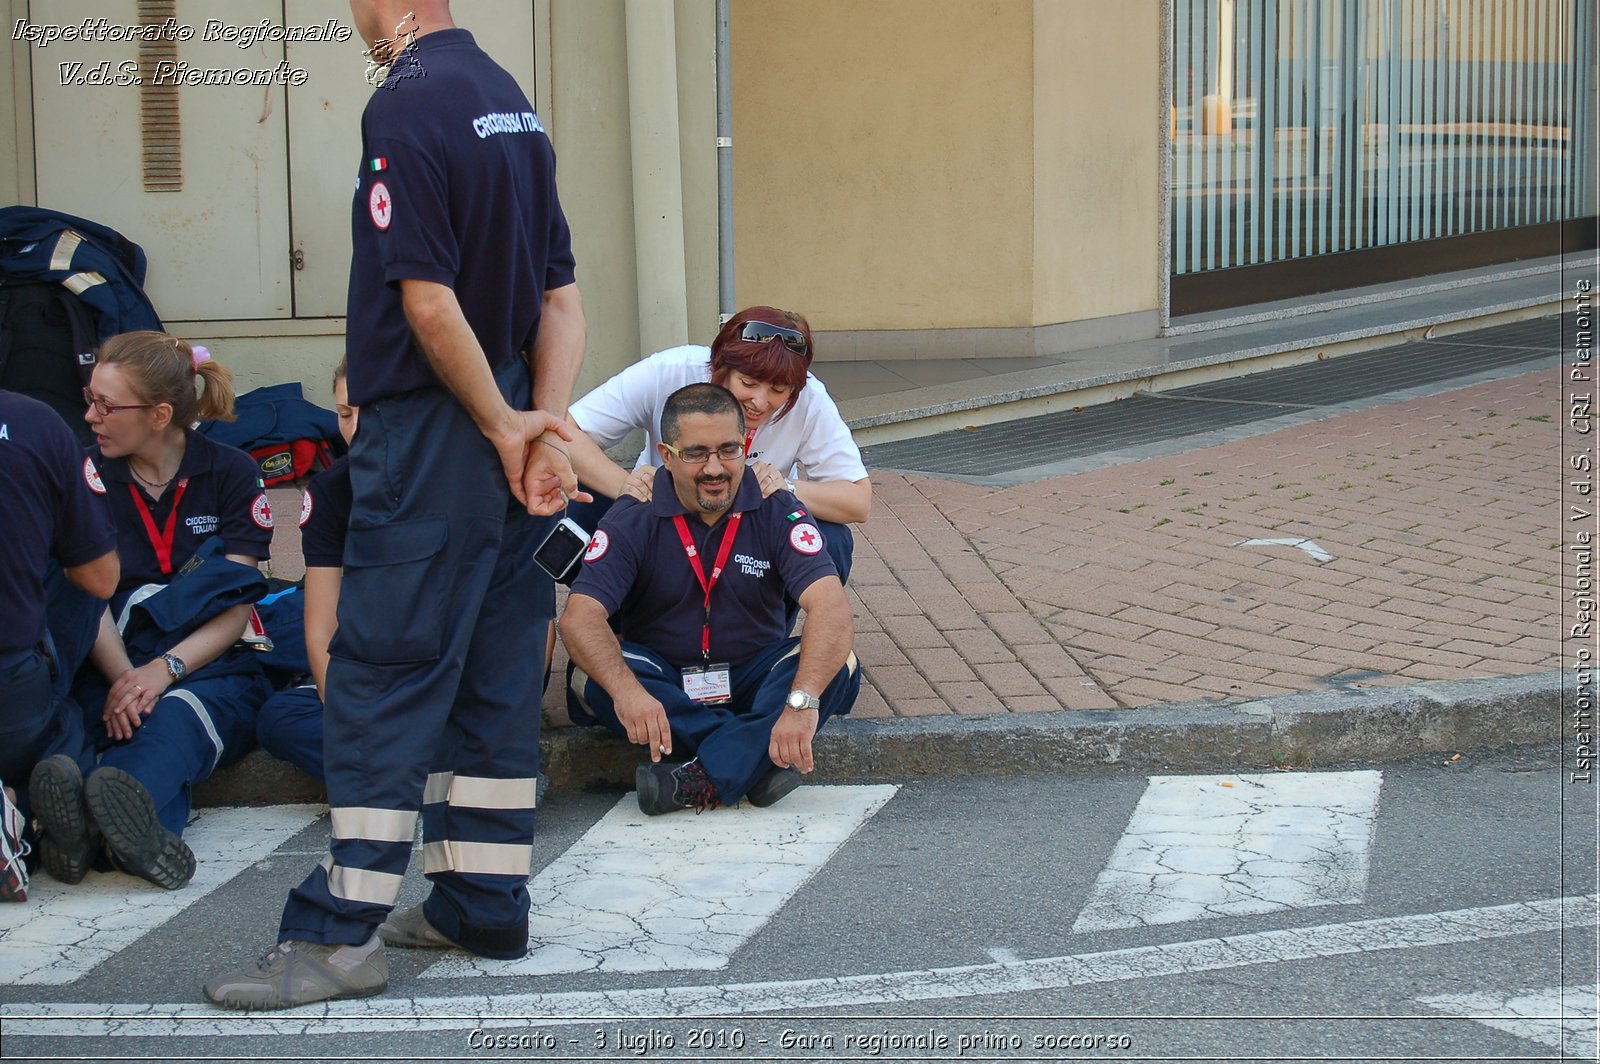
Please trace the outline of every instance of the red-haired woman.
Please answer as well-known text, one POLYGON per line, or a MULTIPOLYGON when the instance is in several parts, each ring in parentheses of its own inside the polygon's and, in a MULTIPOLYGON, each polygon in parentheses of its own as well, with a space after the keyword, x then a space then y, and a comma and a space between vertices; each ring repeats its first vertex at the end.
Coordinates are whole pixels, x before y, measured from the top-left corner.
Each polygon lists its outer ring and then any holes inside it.
POLYGON ((101 347, 87 393, 86 420, 95 434, 83 472, 92 492, 104 499, 117 534, 121 578, 74 691, 103 752, 85 781, 73 759, 61 754, 41 762, 30 781, 30 796, 40 824, 45 869, 56 878, 75 883, 87 874, 102 841, 118 866, 169 890, 184 886, 193 875, 196 858, 180 837, 189 815, 191 787, 250 747, 256 711, 271 691, 253 651, 239 646, 253 603, 267 588, 256 564, 269 555, 273 518, 251 457, 191 430, 197 419, 232 418, 232 376, 204 351, 165 333, 146 331, 114 336, 101 347))
MULTIPOLYGON (((600 505, 625 493, 647 501, 658 458, 660 415, 668 395, 686 384, 709 381, 726 388, 739 400, 745 419, 747 460, 766 497, 781 489, 790 490, 817 521, 842 581, 847 579, 853 555, 853 537, 846 523, 868 520, 873 489, 849 429, 823 384, 809 373, 814 351, 811 330, 803 315, 761 305, 738 311, 719 331, 711 346, 686 345, 661 351, 624 370, 571 405, 568 418, 583 434, 572 446, 572 466, 600 505), (634 430, 644 430, 648 440, 633 470, 622 469, 605 456, 602 449, 618 444, 634 430)), ((599 521, 594 503, 578 518, 581 523, 599 521)))

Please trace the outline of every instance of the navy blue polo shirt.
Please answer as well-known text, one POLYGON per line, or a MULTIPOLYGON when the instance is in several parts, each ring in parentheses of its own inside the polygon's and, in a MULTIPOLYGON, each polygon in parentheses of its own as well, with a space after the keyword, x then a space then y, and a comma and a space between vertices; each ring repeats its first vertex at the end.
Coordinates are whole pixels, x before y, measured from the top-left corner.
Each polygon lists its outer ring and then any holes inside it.
POLYGON ((130 472, 126 458, 103 458, 97 445, 91 445, 84 466, 90 489, 105 498, 115 526, 122 573, 119 592, 147 584, 165 584, 194 554, 204 540, 221 535, 225 553, 268 559, 274 519, 254 461, 244 452, 188 430, 185 452, 173 481, 158 500, 152 500, 130 472), (159 537, 172 527, 171 569, 164 573, 158 559, 157 548, 147 528, 139 502, 148 512, 159 537), (87 476, 91 465, 99 470, 97 476, 87 476), (172 520, 174 500, 178 500, 176 520, 172 520))
POLYGON ((446 29, 417 37, 411 54, 369 99, 362 120, 362 154, 353 205, 353 249, 347 324, 350 403, 357 405, 440 382, 415 344, 403 312, 399 281, 428 280, 452 287, 492 369, 534 346, 545 290, 563 287, 575 281, 570 232, 556 194, 554 147, 516 80, 482 52, 466 29, 446 29))
POLYGON ((84 565, 113 551, 117 542, 108 516, 95 499, 86 480, 82 448, 58 413, 36 399, 0 390, 0 526, 5 544, 0 556, 0 656, 35 647, 42 642, 46 627, 43 581, 47 560, 52 556, 64 569, 84 565))
POLYGON ((304 494, 299 522, 302 551, 306 567, 341 568, 353 499, 347 456, 341 458, 312 479, 304 494))
POLYGON ((813 518, 790 492, 779 491, 764 500, 755 476, 743 476, 731 510, 710 526, 684 508, 673 488, 670 472, 664 467, 657 471, 651 504, 623 496, 600 523, 571 591, 595 598, 618 618, 621 638, 650 648, 678 668, 703 663, 701 644, 705 597, 672 519, 683 514, 706 575, 709 579, 732 512, 744 513, 724 569, 712 591, 710 621, 711 661, 739 665, 787 637, 785 591, 796 600, 816 579, 837 574, 813 518))

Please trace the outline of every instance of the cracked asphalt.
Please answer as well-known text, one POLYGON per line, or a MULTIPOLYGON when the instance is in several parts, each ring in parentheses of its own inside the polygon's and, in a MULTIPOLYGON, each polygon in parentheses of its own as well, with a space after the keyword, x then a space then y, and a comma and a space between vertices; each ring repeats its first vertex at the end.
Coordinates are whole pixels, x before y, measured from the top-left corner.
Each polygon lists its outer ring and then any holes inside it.
MULTIPOLYGON (((917 1033, 1020 1042, 967 1059, 1061 1059, 1033 1041, 1070 1034, 1128 1037, 1132 1047, 1088 1058, 1248 1055, 1265 1060, 1326 1056, 1375 1061, 1407 1055, 1499 1059, 1553 1052, 1538 1036, 1551 989, 1592 987, 1595 949, 1594 804, 1567 800, 1560 747, 1410 757, 1381 768, 1339 763, 1275 775, 1307 791, 1268 803, 1243 779, 1274 780, 1250 772, 1180 774, 1192 820, 1215 819, 1216 859, 1180 869, 1198 881, 1238 874, 1260 849, 1249 818, 1291 818, 1319 808, 1327 824, 1357 818, 1369 828, 1359 891, 1257 911, 1077 928, 1127 833, 1141 834, 1140 807, 1156 785, 1137 773, 909 780, 854 830, 718 968, 659 958, 654 968, 509 974, 491 968, 425 975, 437 955, 392 950, 389 994, 302 1016, 220 1014, 198 1003, 202 978, 269 945, 282 899, 326 844, 325 819, 295 832, 218 887, 65 986, 0 985, 7 1059, 57 1055, 219 1058, 379 1056, 394 1060, 473 1058, 472 1031, 556 1039, 556 1047, 507 1054, 518 1059, 842 1059, 843 1039, 894 1036, 908 1048, 883 1059, 952 1059, 952 1052, 917 1052, 917 1033), (741 1032, 743 1051, 691 1052, 690 1031, 741 1032), (1514 1030, 1462 1017, 1475 1001, 1502 1017, 1535 1013, 1514 1030)), ((556 791, 541 812, 539 870, 592 842, 577 866, 599 869, 609 848, 620 870, 648 878, 652 872, 625 840, 678 821, 687 833, 718 833, 718 812, 643 822, 615 837, 592 832, 632 798, 613 792, 556 791)), ((711 932, 725 909, 708 906, 684 930, 711 932)), ((1359 831, 1319 844, 1343 852, 1361 848, 1359 831)), ((739 830, 725 844, 761 848, 760 835, 739 830)), ((425 885, 413 876, 400 903, 415 901, 425 885)), ((733 872, 721 885, 743 888, 733 872)))

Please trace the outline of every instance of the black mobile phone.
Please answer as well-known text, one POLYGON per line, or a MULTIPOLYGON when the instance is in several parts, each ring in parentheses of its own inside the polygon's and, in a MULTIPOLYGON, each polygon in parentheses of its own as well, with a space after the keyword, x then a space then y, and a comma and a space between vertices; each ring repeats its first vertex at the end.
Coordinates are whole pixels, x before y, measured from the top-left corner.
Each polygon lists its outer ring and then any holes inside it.
POLYGON ((558 582, 568 583, 575 577, 592 536, 571 518, 564 518, 556 524, 535 552, 535 562, 558 582))

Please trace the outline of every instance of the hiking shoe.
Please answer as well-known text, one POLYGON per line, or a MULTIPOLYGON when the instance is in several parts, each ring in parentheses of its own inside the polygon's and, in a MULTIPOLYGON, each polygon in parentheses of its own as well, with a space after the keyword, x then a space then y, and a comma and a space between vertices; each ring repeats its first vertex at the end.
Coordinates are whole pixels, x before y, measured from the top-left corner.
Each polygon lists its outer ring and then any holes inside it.
POLYGON ((331 945, 292 940, 279 943, 251 965, 208 981, 203 990, 207 1000, 226 1008, 245 1010, 285 1009, 322 1001, 366 997, 381 993, 387 986, 387 963, 382 943, 376 935, 362 946, 331 945))
POLYGON ((89 812, 115 862, 124 870, 165 889, 176 890, 186 885, 194 874, 197 862, 190 847, 160 823, 154 803, 147 789, 131 774, 115 767, 102 767, 93 772, 84 785, 84 797, 89 812))
POLYGON ((653 763, 640 765, 636 771, 636 785, 638 802, 642 811, 648 815, 657 815, 692 807, 698 812, 717 807, 721 802, 715 786, 697 759, 683 764, 653 763))
POLYGON ((781 767, 773 765, 764 774, 746 793, 745 798, 753 805, 759 807, 771 806, 796 789, 802 781, 800 772, 791 767, 781 767))
POLYGON ((76 884, 82 881, 93 866, 99 840, 84 801, 84 783, 77 763, 68 755, 58 753, 37 764, 30 775, 29 795, 34 815, 39 823, 40 845, 43 866, 50 876, 65 884, 76 884))
POLYGON ((457 944, 448 938, 428 921, 423 913, 423 908, 420 904, 400 913, 392 913, 379 927, 378 934, 385 945, 408 949, 446 949, 457 948, 457 944))
POLYGON ((25 822, 21 813, 0 784, 0 903, 26 901, 29 875, 24 859, 31 851, 31 847, 23 836, 25 822))

